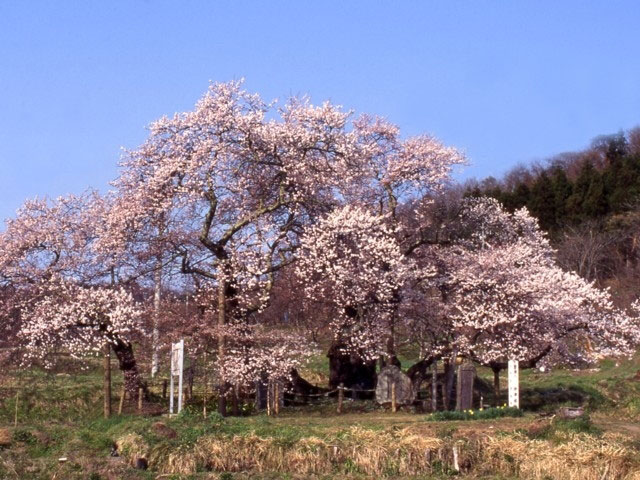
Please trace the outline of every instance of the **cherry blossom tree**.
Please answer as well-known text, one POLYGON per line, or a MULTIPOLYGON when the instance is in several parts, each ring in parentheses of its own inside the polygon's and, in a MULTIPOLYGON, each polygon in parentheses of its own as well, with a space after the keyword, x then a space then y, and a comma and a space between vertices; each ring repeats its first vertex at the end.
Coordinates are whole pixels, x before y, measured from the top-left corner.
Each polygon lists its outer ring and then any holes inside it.
POLYGON ((128 388, 135 393, 142 384, 138 373, 131 340, 135 332, 139 330, 141 314, 131 294, 110 284, 108 271, 93 247, 98 224, 104 211, 103 201, 95 192, 84 195, 62 197, 55 200, 39 199, 27 201, 15 218, 8 221, 6 230, 0 234, 0 278, 4 286, 12 292, 12 301, 3 303, 3 318, 19 323, 18 337, 26 350, 26 360, 42 359, 50 365, 45 353, 62 349, 78 357, 103 349, 106 341, 116 354, 128 388))
POLYGON ((293 100, 279 110, 242 90, 238 82, 213 85, 192 111, 154 122, 148 141, 125 160, 121 177, 115 182, 119 194, 109 223, 111 238, 126 238, 127 232, 143 231, 164 216, 164 238, 181 257, 183 272, 200 276, 213 282, 217 290, 216 302, 217 322, 221 328, 218 340, 219 366, 227 365, 226 337, 222 327, 228 324, 242 324, 265 307, 276 272, 291 261, 291 253, 296 247, 298 229, 316 210, 333 201, 332 181, 349 175, 347 164, 356 148, 356 136, 345 129, 348 115, 327 103, 317 108, 304 101, 293 100))
POLYGON ((363 115, 354 121, 354 131, 357 135, 360 153, 357 164, 352 167, 353 176, 341 183, 340 190, 345 200, 343 207, 306 232, 304 254, 306 258, 298 268, 299 276, 309 281, 309 302, 317 302, 321 296, 339 311, 332 324, 335 340, 329 354, 333 381, 360 382, 368 370, 375 378, 375 369, 370 364, 375 355, 382 354, 381 359, 397 364, 395 339, 402 320, 398 314, 403 303, 404 287, 411 281, 423 281, 435 272, 427 265, 418 273, 415 268, 413 256, 416 249, 430 241, 426 219, 417 214, 418 224, 407 224, 401 212, 420 201, 427 202, 446 185, 455 166, 464 163, 464 155, 429 136, 401 139, 398 127, 383 119, 363 115), (321 295, 311 293, 319 282, 333 287, 323 287, 321 295), (349 373, 358 362, 362 363, 349 380, 349 373), (392 270, 380 276, 380 271, 386 267, 392 270), (322 239, 322 247, 317 247, 318 239, 322 239), (343 244, 346 237, 349 248, 343 244))
POLYGON ((448 265, 446 282, 449 293, 449 315, 454 343, 459 352, 493 368, 496 374, 505 367, 508 359, 518 359, 523 367, 535 366, 540 363, 590 361, 600 355, 630 355, 640 342, 640 324, 637 313, 626 313, 613 306, 609 293, 571 272, 564 271, 555 263, 554 252, 534 218, 524 209, 508 214, 493 198, 468 199, 461 215, 462 235, 453 246, 442 251, 448 265))
MULTIPOLYGON (((218 289, 217 312, 219 326, 244 322, 267 305, 276 272, 294 260, 300 234, 304 227, 324 212, 342 204, 357 201, 373 209, 383 209, 393 215, 398 201, 438 186, 448 177, 452 165, 463 160, 459 153, 426 136, 401 141, 397 127, 382 120, 364 116, 350 122, 350 114, 326 102, 317 108, 304 99, 292 99, 280 108, 242 90, 239 82, 212 85, 193 111, 158 120, 152 125, 149 140, 125 159, 121 176, 116 182, 118 197, 110 225, 113 238, 121 238, 123 232, 136 232, 163 217, 166 227, 163 234, 181 256, 183 272, 211 279, 218 289)), ((225 364, 225 335, 221 333, 218 342, 219 365, 225 364)))

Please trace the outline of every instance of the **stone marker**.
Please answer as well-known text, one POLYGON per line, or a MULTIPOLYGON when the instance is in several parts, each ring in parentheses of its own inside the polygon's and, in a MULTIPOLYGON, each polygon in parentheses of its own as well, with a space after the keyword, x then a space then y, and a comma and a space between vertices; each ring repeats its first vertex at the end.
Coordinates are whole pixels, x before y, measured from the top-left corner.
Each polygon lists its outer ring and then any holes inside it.
POLYGON ((376 392, 376 401, 380 404, 392 403, 392 386, 395 382, 396 405, 407 405, 412 404, 415 398, 415 392, 410 378, 400 370, 397 366, 390 365, 381 369, 377 379, 376 392))
POLYGON ((558 411, 558 417, 565 419, 573 419, 581 417, 584 415, 584 407, 561 407, 558 411))
POLYGON ((476 374, 476 370, 473 364, 467 361, 458 367, 456 397, 456 410, 460 411, 474 408, 473 407, 473 392, 474 382, 476 374))

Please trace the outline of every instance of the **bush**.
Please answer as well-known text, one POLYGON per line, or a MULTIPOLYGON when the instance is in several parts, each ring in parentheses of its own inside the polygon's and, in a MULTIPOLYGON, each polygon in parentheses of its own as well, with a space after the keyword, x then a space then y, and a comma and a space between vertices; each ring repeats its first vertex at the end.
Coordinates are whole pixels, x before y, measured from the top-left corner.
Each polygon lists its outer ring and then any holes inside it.
POLYGON ((427 416, 425 420, 434 422, 441 421, 470 420, 483 420, 507 417, 519 417, 523 416, 523 410, 513 407, 491 407, 493 408, 475 410, 455 411, 449 411, 435 412, 427 416))
POLYGON ((600 437, 604 431, 592 423, 588 415, 584 415, 574 419, 555 419, 550 423, 540 428, 531 428, 527 431, 522 431, 529 439, 538 440, 548 440, 554 443, 562 443, 568 441, 572 436, 572 434, 583 434, 595 437, 600 437))
POLYGON ((591 422, 589 415, 584 415, 574 419, 558 419, 554 421, 554 426, 557 431, 572 433, 582 433, 594 436, 599 436, 602 434, 602 430, 591 422))
POLYGON ((37 443, 37 439, 30 430, 22 429, 16 429, 13 433, 13 440, 16 442, 20 442, 31 445, 37 443))

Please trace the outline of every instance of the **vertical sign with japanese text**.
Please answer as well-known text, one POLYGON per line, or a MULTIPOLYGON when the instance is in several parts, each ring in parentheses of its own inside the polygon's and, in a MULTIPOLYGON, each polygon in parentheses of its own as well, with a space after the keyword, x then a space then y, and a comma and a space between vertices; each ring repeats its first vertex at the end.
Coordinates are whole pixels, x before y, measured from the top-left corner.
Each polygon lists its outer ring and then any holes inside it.
POLYGON ((508 361, 508 406, 511 407, 519 408, 519 364, 518 360, 512 360, 514 359, 508 361))
POLYGON ((184 348, 184 340, 179 341, 181 342, 172 343, 171 353, 170 384, 170 400, 169 413, 173 415, 174 409, 174 377, 178 376, 178 406, 177 413, 180 413, 182 409, 183 391, 182 385, 183 383, 184 348))

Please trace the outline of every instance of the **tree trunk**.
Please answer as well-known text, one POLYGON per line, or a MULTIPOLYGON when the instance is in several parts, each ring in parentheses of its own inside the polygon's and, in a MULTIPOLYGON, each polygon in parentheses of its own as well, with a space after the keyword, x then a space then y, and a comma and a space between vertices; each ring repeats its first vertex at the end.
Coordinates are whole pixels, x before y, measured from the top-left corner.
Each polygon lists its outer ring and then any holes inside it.
POLYGON ((391 319, 389 326, 389 336, 387 340, 387 358, 385 364, 397 366, 399 368, 401 368, 401 364, 396 354, 395 343, 395 321, 391 319))
POLYGON ((411 380, 415 390, 418 391, 420 387, 423 382, 428 376, 428 371, 432 364, 437 361, 436 357, 432 357, 424 358, 410 367, 407 371, 407 374, 411 380))
POLYGON ((432 398, 432 412, 437 411, 437 360, 434 360, 432 367, 431 390, 432 398))
POLYGON ((451 355, 451 358, 447 361, 445 366, 446 378, 445 382, 446 386, 445 393, 446 391, 445 404, 445 410, 450 410, 452 407, 452 403, 454 387, 454 378, 456 366, 455 363, 457 355, 457 349, 454 349, 451 355))
POLYGON ((111 398, 112 394, 111 387, 111 347, 109 342, 105 342, 104 351, 104 384, 103 388, 104 398, 104 417, 108 418, 112 415, 111 402, 111 398))
MULTIPOLYGON (((337 388, 342 382, 346 388, 361 390, 371 390, 375 388, 377 378, 375 361, 365 362, 362 358, 355 354, 344 353, 344 349, 345 345, 335 340, 328 352, 330 371, 329 385, 333 389, 337 388)), ((371 392, 363 392, 362 398, 372 398, 373 396, 371 392)))
POLYGON ((162 274, 162 262, 161 258, 158 258, 158 264, 154 273, 154 305, 153 319, 152 342, 152 351, 151 376, 153 379, 158 372, 159 366, 159 354, 158 350, 159 338, 159 320, 161 304, 162 274))
MULTIPOLYGON (((218 327, 222 329, 224 327, 226 318, 226 297, 227 283, 221 278, 218 290, 218 327)), ((218 411, 223 417, 227 415, 226 394, 226 386, 223 379, 223 370, 220 371, 220 382, 218 402, 218 411)), ((221 369, 224 362, 225 350, 225 338, 224 334, 221 330, 218 334, 218 363, 221 369)))
POLYGON ((296 369, 292 369, 290 373, 289 379, 284 385, 284 395, 285 405, 296 405, 300 403, 306 404, 311 399, 316 399, 320 398, 320 395, 327 392, 327 389, 321 388, 314 385, 302 378, 296 369))
POLYGON ((239 389, 237 384, 234 384, 232 392, 232 415, 235 416, 239 416, 240 414, 239 403, 239 389))
POLYGON ((492 369, 494 376, 493 389, 494 387, 494 406, 496 407, 500 406, 500 374, 501 368, 494 366, 492 369))
POLYGON ((118 360, 119 367, 123 374, 124 380, 124 385, 127 392, 129 392, 129 397, 137 402, 138 389, 142 388, 144 395, 148 397, 148 389, 146 384, 142 379, 139 374, 132 344, 119 339, 111 346, 118 360))
POLYGON ((186 385, 188 394, 188 398, 190 401, 193 397, 193 390, 195 375, 195 359, 190 359, 189 366, 186 371, 186 385))
POLYGON ((221 416, 226 417, 227 415, 227 403, 226 399, 227 389, 227 384, 221 384, 218 388, 218 412, 221 416))

